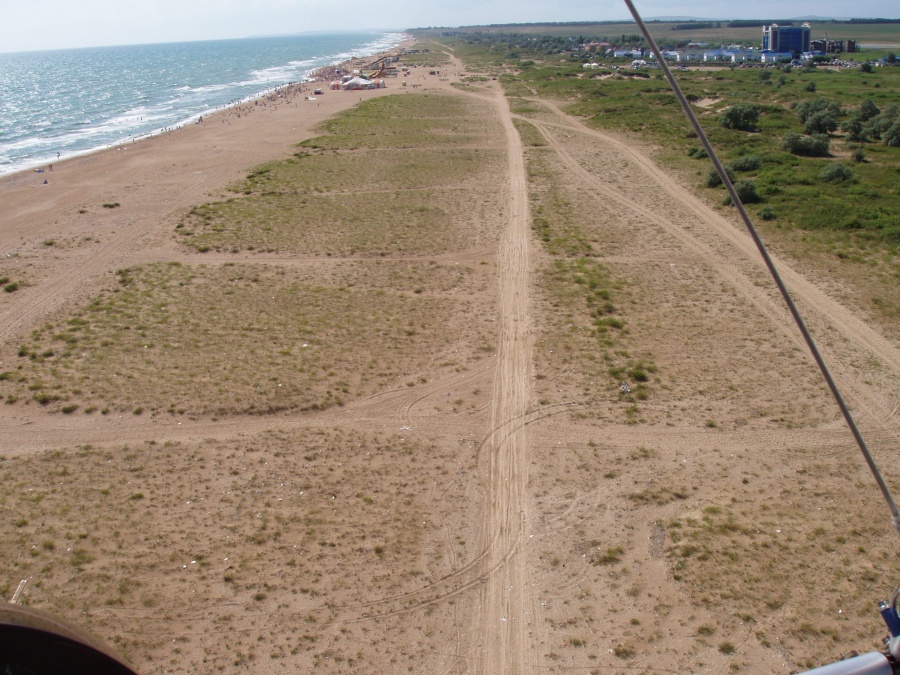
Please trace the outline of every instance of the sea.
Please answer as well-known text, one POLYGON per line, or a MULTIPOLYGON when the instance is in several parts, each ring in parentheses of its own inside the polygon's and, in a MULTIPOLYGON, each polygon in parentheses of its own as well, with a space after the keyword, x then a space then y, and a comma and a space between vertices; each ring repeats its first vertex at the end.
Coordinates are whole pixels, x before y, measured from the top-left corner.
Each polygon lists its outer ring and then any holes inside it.
POLYGON ((398 32, 317 34, 194 42, 106 47, 0 54, 0 175, 44 166, 53 162, 122 144, 190 123, 216 110, 259 97, 279 86, 306 80, 314 69, 393 48, 406 36, 398 32))

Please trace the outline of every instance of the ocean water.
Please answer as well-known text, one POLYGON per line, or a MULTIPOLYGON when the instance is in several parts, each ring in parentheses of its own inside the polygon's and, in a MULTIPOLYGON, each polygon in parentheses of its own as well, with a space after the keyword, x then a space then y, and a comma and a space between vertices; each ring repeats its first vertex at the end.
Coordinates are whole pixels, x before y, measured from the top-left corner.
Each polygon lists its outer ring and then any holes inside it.
POLYGON ((342 34, 308 35, 0 54, 0 175, 57 162, 57 152, 62 159, 127 142, 188 123, 217 109, 259 96, 275 87, 307 78, 312 69, 346 60, 354 56, 364 57, 396 46, 404 36, 399 33, 352 33, 342 34))

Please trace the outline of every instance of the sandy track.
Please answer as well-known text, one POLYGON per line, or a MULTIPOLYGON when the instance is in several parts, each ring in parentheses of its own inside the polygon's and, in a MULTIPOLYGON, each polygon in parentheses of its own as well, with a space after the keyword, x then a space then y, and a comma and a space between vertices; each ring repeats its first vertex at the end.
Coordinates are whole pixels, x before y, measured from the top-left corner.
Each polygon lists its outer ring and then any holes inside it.
POLYGON ((475 643, 472 656, 481 673, 526 672, 530 662, 527 628, 533 617, 527 589, 528 570, 523 547, 523 535, 527 518, 528 440, 523 416, 528 411, 531 370, 531 346, 528 289, 529 263, 529 227, 528 194, 521 141, 514 127, 507 103, 498 89, 496 105, 506 133, 508 145, 508 214, 498 258, 500 302, 498 352, 491 411, 491 435, 487 445, 490 504, 483 538, 491 540, 489 568, 499 570, 488 577, 473 619, 473 632, 482 637, 482 644, 475 643))

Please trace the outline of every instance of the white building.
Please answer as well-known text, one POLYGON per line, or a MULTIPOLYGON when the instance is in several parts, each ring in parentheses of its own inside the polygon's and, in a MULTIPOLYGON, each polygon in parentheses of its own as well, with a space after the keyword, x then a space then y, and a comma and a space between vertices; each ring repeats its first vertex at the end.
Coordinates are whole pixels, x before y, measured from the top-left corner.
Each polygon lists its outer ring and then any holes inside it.
POLYGON ((703 62, 730 61, 730 56, 725 49, 713 49, 703 53, 703 62))
POLYGON ((699 51, 693 50, 683 50, 677 52, 677 62, 694 61, 698 61, 703 60, 703 53, 699 51))
POLYGON ((738 63, 760 61, 761 59, 761 52, 756 50, 744 49, 729 50, 732 63, 738 63))
POLYGON ((766 64, 789 62, 793 59, 793 54, 790 52, 783 52, 761 51, 761 61, 766 64))

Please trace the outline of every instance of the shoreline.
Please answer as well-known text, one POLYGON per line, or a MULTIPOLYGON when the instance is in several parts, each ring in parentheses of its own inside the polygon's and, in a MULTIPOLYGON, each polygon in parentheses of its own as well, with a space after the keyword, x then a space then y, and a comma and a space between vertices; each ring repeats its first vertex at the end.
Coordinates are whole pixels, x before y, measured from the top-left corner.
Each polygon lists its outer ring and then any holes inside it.
POLYGON ((178 255, 178 249, 169 234, 190 208, 221 197, 223 189, 243 178, 258 164, 290 158, 300 141, 316 136, 317 125, 368 98, 411 93, 392 78, 386 88, 361 91, 328 91, 312 100, 304 100, 302 92, 313 83, 298 85, 289 96, 270 96, 204 116, 203 122, 190 124, 148 138, 53 163, 53 170, 38 173, 28 170, 0 176, 0 197, 4 205, 0 235, 0 275, 19 283, 15 293, 4 293, 0 307, 0 343, 19 338, 24 330, 67 306, 91 296, 112 271, 158 256, 178 255))
MULTIPOLYGON (((55 160, 51 157, 23 161, 21 168, 0 172, 0 182, 14 176, 48 170, 50 166, 57 166, 69 161, 139 143, 198 123, 198 119, 212 117, 265 98, 277 95, 284 90, 311 83, 320 72, 331 71, 360 60, 372 60, 397 51, 415 42, 415 38, 406 33, 396 32, 402 37, 390 48, 382 49, 364 57, 354 57, 308 69, 303 79, 267 87, 258 92, 232 100, 224 104, 216 104, 203 112, 190 114, 168 126, 163 126, 151 131, 128 136, 113 142, 78 150, 74 150, 55 160)), ((387 31, 384 35, 392 34, 387 31)))
POLYGON ((186 118, 174 126, 161 128, 148 134, 133 136, 118 142, 74 152, 55 161, 43 161, 6 173, 0 173, 0 192, 6 183, 40 172, 47 179, 53 171, 50 167, 62 167, 72 162, 96 155, 133 147, 145 142, 164 137, 199 124, 199 119, 209 122, 222 116, 241 112, 244 106, 256 106, 261 101, 274 102, 279 98, 301 95, 307 86, 316 83, 328 84, 336 71, 347 68, 358 67, 358 62, 366 62, 396 53, 397 50, 409 48, 417 40, 404 33, 405 37, 392 48, 374 53, 366 57, 357 57, 310 69, 305 80, 287 83, 268 88, 258 93, 186 118))

